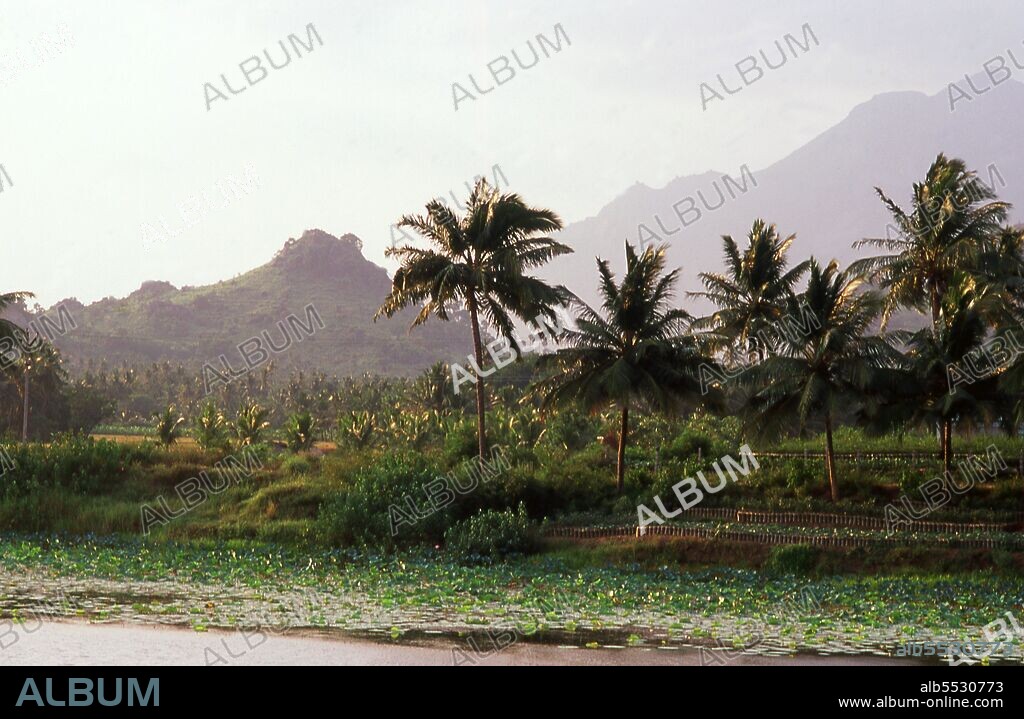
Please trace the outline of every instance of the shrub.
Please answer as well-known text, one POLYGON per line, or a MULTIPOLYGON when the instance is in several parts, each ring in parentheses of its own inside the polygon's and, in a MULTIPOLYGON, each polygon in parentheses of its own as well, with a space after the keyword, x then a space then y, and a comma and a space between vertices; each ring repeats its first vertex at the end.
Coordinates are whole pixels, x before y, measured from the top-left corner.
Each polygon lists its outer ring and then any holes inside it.
POLYGON ((546 425, 545 442, 571 452, 576 452, 594 444, 599 431, 599 423, 596 419, 574 410, 562 410, 550 417, 546 425))
POLYGON ((133 464, 153 462, 154 448, 149 442, 135 445, 117 443, 106 440, 97 441, 80 435, 59 435, 50 445, 18 444, 3 447, 5 454, 11 461, 0 479, 0 497, 14 497, 33 493, 43 489, 63 488, 79 494, 94 493, 108 490, 111 483, 124 476, 133 464))
POLYGON ((817 566, 821 553, 820 549, 810 545, 798 544, 772 547, 765 565, 767 570, 783 574, 806 575, 812 573, 817 566))
POLYGON ((478 452, 478 441, 476 421, 467 419, 454 422, 445 436, 444 447, 445 457, 448 463, 454 465, 476 456, 478 452))
POLYGON ((435 481, 439 475, 436 467, 419 453, 387 453, 374 464, 359 471, 350 486, 321 506, 317 522, 317 535, 321 541, 334 546, 366 546, 388 551, 400 546, 426 542, 439 543, 450 520, 450 509, 444 508, 436 509, 428 504, 425 485, 435 481))
POLYGON ((309 457, 302 455, 293 455, 286 458, 281 465, 281 470, 286 474, 290 476, 294 476, 302 474, 309 474, 313 468, 313 463, 309 457))
POLYGON ((527 554, 536 547, 535 533, 529 519, 524 505, 520 504, 517 511, 483 511, 452 526, 445 533, 445 545, 447 549, 460 558, 472 560, 500 558, 515 554, 527 554))
POLYGON ((686 460, 692 457, 700 456, 704 460, 713 460, 713 444, 711 439, 703 435, 687 430, 674 439, 670 445, 665 449, 663 454, 666 459, 686 460))

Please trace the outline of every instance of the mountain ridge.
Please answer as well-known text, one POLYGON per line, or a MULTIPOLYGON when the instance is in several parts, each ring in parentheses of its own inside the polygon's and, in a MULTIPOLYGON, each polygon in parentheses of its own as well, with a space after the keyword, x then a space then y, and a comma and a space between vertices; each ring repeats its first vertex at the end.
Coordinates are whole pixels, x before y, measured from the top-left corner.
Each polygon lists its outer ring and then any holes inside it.
MULTIPOLYGON (((462 322, 432 322, 409 333, 416 312, 410 310, 374 323, 373 315, 392 285, 386 270, 363 257, 361 240, 351 233, 336 237, 320 229, 309 229, 298 238, 290 238, 270 261, 237 276, 210 285, 177 287, 163 280, 149 280, 124 298, 107 297, 85 306, 72 297, 42 312, 48 315, 63 305, 74 318, 77 328, 53 339, 72 368, 103 361, 110 364, 172 361, 195 367, 216 362, 221 354, 236 355, 239 344, 264 332, 272 332, 291 315, 303 319, 310 304, 324 321, 324 327, 305 339, 301 350, 288 350, 273 358, 279 366, 320 370, 341 375, 377 372, 382 374, 413 375, 439 359, 452 359, 467 354, 469 331, 462 322)), ((24 320, 40 313, 23 313, 24 320)))

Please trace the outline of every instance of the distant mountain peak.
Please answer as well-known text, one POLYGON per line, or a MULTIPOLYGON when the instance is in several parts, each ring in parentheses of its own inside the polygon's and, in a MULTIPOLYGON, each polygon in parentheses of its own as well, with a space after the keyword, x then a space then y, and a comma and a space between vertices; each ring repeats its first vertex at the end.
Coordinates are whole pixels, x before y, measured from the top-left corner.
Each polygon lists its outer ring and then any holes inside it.
POLYGON ((338 238, 320 229, 308 229, 298 239, 290 238, 274 256, 271 266, 289 273, 299 273, 315 276, 322 276, 328 273, 351 272, 353 268, 368 262, 362 255, 363 242, 355 235, 347 233, 338 238))
POLYGON ((130 294, 128 298, 139 300, 148 300, 178 291, 172 283, 165 281, 151 280, 142 283, 139 289, 130 294))

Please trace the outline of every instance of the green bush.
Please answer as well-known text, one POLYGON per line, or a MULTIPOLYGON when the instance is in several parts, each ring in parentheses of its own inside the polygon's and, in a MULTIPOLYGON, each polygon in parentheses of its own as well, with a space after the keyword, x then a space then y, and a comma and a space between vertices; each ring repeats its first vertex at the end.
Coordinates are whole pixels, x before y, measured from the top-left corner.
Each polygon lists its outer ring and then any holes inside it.
POLYGON ((767 570, 782 574, 805 575, 811 574, 817 566, 821 553, 819 548, 805 544, 773 546, 765 565, 767 570))
POLYGON ((302 455, 291 455, 284 459, 281 465, 281 471, 290 476, 294 476, 304 474, 308 474, 313 470, 314 463, 308 456, 302 455))
POLYGON ((516 511, 507 510, 499 512, 491 511, 483 511, 454 525, 445 532, 445 547, 459 558, 471 560, 501 558, 516 554, 527 554, 536 547, 535 531, 531 524, 524 505, 520 504, 516 511))
POLYGON ((441 472, 420 453, 386 453, 374 464, 359 471, 350 485, 322 506, 318 515, 316 530, 319 540, 334 546, 364 546, 385 550, 418 543, 440 543, 450 520, 451 509, 447 506, 437 509, 429 504, 425 485, 437 480, 441 472))
POLYGON ((685 460, 699 455, 703 460, 710 461, 714 459, 714 449, 712 441, 709 437, 687 430, 673 440, 671 444, 663 450, 663 457, 668 460, 685 460))
POLYGON ((456 465, 473 457, 478 454, 478 441, 476 419, 464 419, 454 423, 445 436, 444 443, 444 452, 446 460, 450 465, 456 465))
POLYGON ((576 452, 594 444, 599 431, 600 424, 598 420, 583 413, 571 410, 564 410, 558 412, 549 418, 546 424, 545 442, 550 445, 571 452, 576 452))

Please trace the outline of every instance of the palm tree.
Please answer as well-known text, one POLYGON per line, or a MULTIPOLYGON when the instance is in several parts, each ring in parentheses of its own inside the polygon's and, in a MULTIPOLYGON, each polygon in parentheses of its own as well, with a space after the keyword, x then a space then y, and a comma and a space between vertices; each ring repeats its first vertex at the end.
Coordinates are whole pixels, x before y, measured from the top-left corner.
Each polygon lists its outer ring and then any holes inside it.
MULTIPOLYGON (((22 442, 29 441, 30 398, 30 377, 35 376, 42 379, 45 387, 47 378, 54 379, 59 383, 65 382, 67 378, 66 372, 61 365, 61 358, 55 347, 36 334, 29 335, 19 328, 14 336, 20 343, 17 353, 17 359, 8 370, 13 377, 21 376, 22 420, 22 442)), ((17 386, 17 379, 13 380, 17 386)))
POLYGON ((971 273, 970 281, 979 300, 978 308, 989 325, 998 329, 1021 326, 1024 318, 1024 228, 1006 226, 1002 228, 982 249, 976 266, 971 273))
POLYGON ((309 450, 314 446, 318 424, 317 420, 306 410, 289 416, 284 428, 286 445, 291 452, 296 453, 309 450))
POLYGON ((255 401, 249 401, 242 405, 237 414, 235 422, 234 432, 242 447, 255 445, 260 442, 262 434, 270 425, 267 419, 269 412, 255 401))
POLYGON ((629 414, 632 407, 668 412, 701 400, 700 366, 712 362, 701 355, 693 338, 685 333, 690 317, 684 310, 671 308, 670 304, 679 269, 666 273, 665 247, 649 247, 641 256, 626 242, 626 271, 621 284, 616 284, 607 260, 597 259, 603 314, 599 313, 577 299, 573 302, 579 309, 576 329, 563 329, 560 339, 564 347, 539 359, 539 368, 554 370, 530 389, 541 396, 543 409, 579 403, 592 414, 613 406, 620 412, 616 477, 618 493, 623 493, 625 477, 625 454, 629 433, 629 414))
POLYGON ((418 404, 428 411, 445 411, 458 407, 460 403, 460 398, 454 391, 450 366, 443 362, 438 361, 422 372, 416 379, 413 386, 414 393, 418 404))
POLYGON ((717 338, 719 346, 736 346, 755 354, 758 360, 763 360, 769 348, 761 338, 764 331, 779 320, 786 308, 796 282, 806 272, 808 264, 805 260, 789 270, 786 255, 796 235, 780 238, 774 224, 768 226, 763 219, 756 219, 749 233, 747 248, 741 252, 736 242, 728 235, 722 237, 727 274, 699 273, 706 291, 687 294, 710 300, 719 308, 713 315, 696 321, 693 327, 710 329, 717 338))
POLYGON ((904 393, 909 409, 907 415, 912 419, 930 426, 939 426, 943 467, 946 474, 952 470, 952 437, 954 422, 961 421, 991 420, 998 412, 1001 396, 997 389, 1000 375, 1006 368, 997 368, 990 374, 966 383, 950 382, 950 367, 956 367, 960 373, 971 373, 972 358, 977 356, 988 333, 984 317, 987 295, 975 291, 974 279, 962 272, 952 287, 948 289, 941 306, 937 333, 924 329, 912 334, 908 342, 908 355, 915 381, 908 394, 904 393))
POLYGON ((809 263, 809 278, 806 290, 791 301, 791 312, 810 311, 818 321, 807 334, 785 335, 780 352, 758 365, 741 379, 754 390, 749 400, 747 430, 763 436, 773 435, 795 422, 802 431, 812 420, 824 423, 826 468, 832 501, 839 498, 833 442, 833 427, 837 413, 862 403, 872 392, 891 388, 891 376, 884 373, 884 369, 896 369, 901 357, 886 338, 864 335, 881 311, 882 301, 877 292, 862 291, 863 279, 849 272, 840 272, 835 260, 823 268, 813 257, 809 263))
POLYGON ((897 233, 895 237, 867 238, 854 244, 857 248, 865 245, 887 250, 889 254, 859 260, 851 265, 851 272, 863 274, 886 290, 882 316, 884 325, 896 309, 906 308, 929 312, 933 333, 938 333, 943 298, 957 271, 976 266, 979 252, 1000 230, 1010 205, 994 200, 997 195, 958 159, 948 159, 940 153, 929 169, 924 182, 914 184, 911 211, 905 211, 879 188, 874 188, 891 215, 897 233))
POLYGON ((218 409, 213 401, 208 401, 195 420, 195 439, 200 448, 206 450, 225 447, 228 442, 227 438, 228 424, 224 414, 218 409))
MULTIPOLYGON (((391 316, 409 306, 421 307, 412 327, 422 324, 432 315, 447 322, 454 307, 464 307, 469 313, 476 367, 483 370, 484 364, 481 323, 485 322, 518 353, 520 349, 514 334, 514 317, 525 322, 544 316, 554 320, 553 306, 566 298, 565 289, 553 287, 526 272, 573 250, 545 235, 562 228, 562 222, 553 211, 529 206, 516 194, 500 194, 483 179, 479 179, 470 195, 464 216, 459 217, 443 203, 435 200, 426 205, 426 215, 406 215, 399 220, 398 226, 412 229, 433 244, 430 250, 407 245, 388 249, 385 255, 398 258, 402 265, 394 274, 392 290, 374 317, 391 316)), ((476 397, 478 448, 481 460, 486 453, 485 410, 486 402, 483 379, 478 373, 476 380, 476 397)))
POLYGON ((156 435, 160 441, 166 448, 175 443, 182 433, 181 429, 181 425, 185 422, 185 418, 180 415, 174 405, 170 405, 162 411, 154 414, 156 435))

